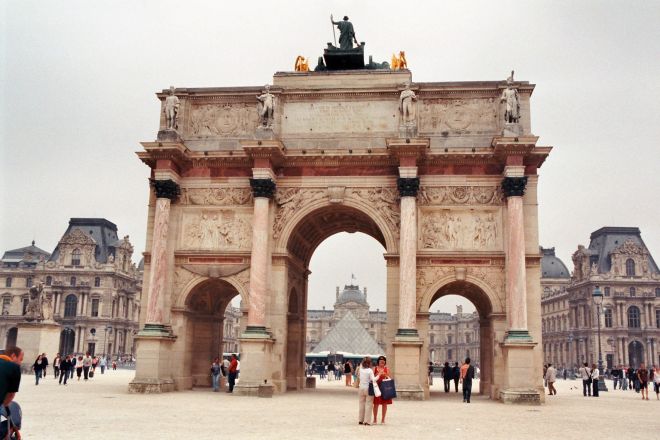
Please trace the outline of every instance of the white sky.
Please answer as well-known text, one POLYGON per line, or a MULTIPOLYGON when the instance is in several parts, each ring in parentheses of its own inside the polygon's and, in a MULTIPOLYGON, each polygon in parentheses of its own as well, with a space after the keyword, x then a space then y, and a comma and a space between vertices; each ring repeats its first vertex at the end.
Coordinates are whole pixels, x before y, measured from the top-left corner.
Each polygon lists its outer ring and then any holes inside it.
MULTIPOLYGON (((538 85, 532 97, 532 128, 542 144, 556 147, 540 171, 539 216, 541 245, 557 247, 558 256, 571 268, 570 256, 579 244, 588 244, 590 233, 603 226, 638 226, 656 261, 660 258, 660 150, 660 1, 496 1, 419 2, 413 7, 398 1, 308 1, 266 2, 5 0, 0 6, 0 141, 0 251, 25 246, 34 238, 38 246, 51 252, 72 217, 105 217, 118 225, 120 235, 130 234, 138 259, 145 242, 148 168, 135 157, 140 141, 153 141, 159 124, 159 103, 153 93, 171 85, 186 87, 264 85, 272 81, 274 71, 291 70, 298 53, 310 57, 312 66, 332 36, 328 15, 348 15, 375 61, 389 60, 393 51, 405 50, 414 81, 504 80, 512 68, 518 78, 538 85)), ((332 306, 335 286, 349 281, 351 272, 369 289, 371 306, 384 308, 385 279, 382 251, 374 240, 369 246, 337 236, 321 246, 313 259, 309 306, 332 306), (354 265, 339 264, 349 246, 358 257, 354 265)))

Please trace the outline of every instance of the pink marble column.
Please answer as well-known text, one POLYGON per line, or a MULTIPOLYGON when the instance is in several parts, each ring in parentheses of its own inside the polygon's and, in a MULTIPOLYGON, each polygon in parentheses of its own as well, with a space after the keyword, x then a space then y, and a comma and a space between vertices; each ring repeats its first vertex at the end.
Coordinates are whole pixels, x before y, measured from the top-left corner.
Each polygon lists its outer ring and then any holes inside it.
POLYGON ((507 199, 507 219, 506 268, 506 299, 508 307, 507 314, 508 329, 507 334, 507 339, 530 339, 527 323, 526 269, 523 206, 523 198, 527 177, 506 177, 502 183, 503 192, 507 199))
MULTIPOLYGON (((156 193, 156 202, 154 216, 154 222, 152 234, 152 239, 147 309, 144 332, 170 333, 165 328, 164 315, 165 293, 168 272, 167 261, 167 249, 169 218, 171 202, 179 195, 179 186, 171 180, 153 180, 152 184, 156 193)), ((120 306, 117 302, 117 312, 120 306)))
POLYGON ((398 188, 401 196, 400 207, 401 211, 400 228, 399 271, 399 325, 398 336, 418 336, 416 325, 416 264, 417 242, 417 229, 416 196, 419 186, 419 178, 415 177, 398 178, 398 188))
POLYGON ((269 241, 269 215, 270 199, 274 196, 275 182, 270 178, 255 178, 250 180, 254 198, 253 231, 250 270, 249 303, 246 333, 266 334, 266 301, 268 285, 269 241))

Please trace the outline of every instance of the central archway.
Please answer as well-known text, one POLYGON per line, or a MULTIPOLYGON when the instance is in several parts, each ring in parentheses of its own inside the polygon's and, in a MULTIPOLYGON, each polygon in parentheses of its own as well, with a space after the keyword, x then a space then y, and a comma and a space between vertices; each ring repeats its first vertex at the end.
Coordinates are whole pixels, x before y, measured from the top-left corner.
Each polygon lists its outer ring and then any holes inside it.
MULTIPOLYGON (((368 206, 357 206, 346 204, 330 204, 326 203, 313 208, 302 209, 291 219, 292 223, 284 229, 281 239, 277 242, 286 256, 273 264, 273 279, 283 281, 286 298, 286 333, 282 335, 286 343, 282 348, 282 358, 287 360, 282 366, 283 376, 282 383, 273 382, 282 390, 301 390, 305 385, 304 361, 306 350, 306 333, 309 267, 312 256, 320 244, 329 237, 341 232, 353 233, 358 232, 364 233, 377 241, 385 248, 386 254, 395 252, 395 236, 378 213, 368 206)), ((389 304, 393 301, 398 291, 398 286, 392 286, 390 280, 397 279, 388 275, 387 295, 389 304)), ((386 340, 391 341, 396 330, 396 324, 388 325, 386 340)), ((392 317, 388 315, 389 321, 396 322, 392 317)), ((280 326, 273 325, 274 330, 280 326)))

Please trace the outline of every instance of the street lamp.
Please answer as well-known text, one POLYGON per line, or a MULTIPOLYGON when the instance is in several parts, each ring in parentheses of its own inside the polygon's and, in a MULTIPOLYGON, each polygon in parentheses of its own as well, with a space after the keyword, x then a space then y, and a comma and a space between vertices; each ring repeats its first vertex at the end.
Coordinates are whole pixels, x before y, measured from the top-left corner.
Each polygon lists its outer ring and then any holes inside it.
POLYGON ((570 370, 573 371, 575 366, 576 362, 573 362, 574 346, 573 347, 574 335, 572 331, 568 336, 569 354, 568 359, 570 370))
POLYGON ((107 342, 107 337, 108 333, 112 334, 112 326, 108 325, 105 328, 104 342, 103 353, 103 357, 106 358, 107 342))
POLYGON ((598 370, 599 368, 598 387, 599 391, 608 391, 603 376, 603 366, 601 345, 600 322, 600 313, 601 315, 600 307, 603 302, 603 295, 601 291, 598 286, 596 286, 592 295, 593 301, 597 308, 598 340, 598 370))

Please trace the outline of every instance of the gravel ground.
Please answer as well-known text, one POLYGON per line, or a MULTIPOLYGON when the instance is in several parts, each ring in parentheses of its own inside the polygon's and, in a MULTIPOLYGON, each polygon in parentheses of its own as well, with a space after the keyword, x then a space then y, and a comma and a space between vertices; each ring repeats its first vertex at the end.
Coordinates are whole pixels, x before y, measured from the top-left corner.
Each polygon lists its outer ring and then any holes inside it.
POLYGON ((426 439, 449 438, 453 440, 468 439, 579 439, 590 438, 651 439, 660 436, 660 403, 652 391, 649 401, 642 401, 639 394, 629 391, 610 390, 597 398, 582 397, 580 381, 558 381, 558 396, 547 396, 547 404, 540 406, 519 406, 505 405, 474 394, 471 404, 463 404, 461 393, 445 393, 440 390, 442 380, 436 380, 430 401, 417 402, 397 401, 390 407, 385 425, 361 426, 357 424, 357 395, 354 389, 343 386, 342 382, 321 382, 317 389, 279 395, 271 399, 250 398, 202 389, 157 395, 135 395, 127 393, 127 385, 135 373, 130 370, 109 371, 86 382, 74 380, 65 387, 57 384, 51 375, 35 387, 33 376, 24 375, 17 400, 22 405, 24 427, 22 432, 25 439, 218 439, 228 435, 235 439, 256 439, 367 438, 375 435, 382 439, 426 439))

